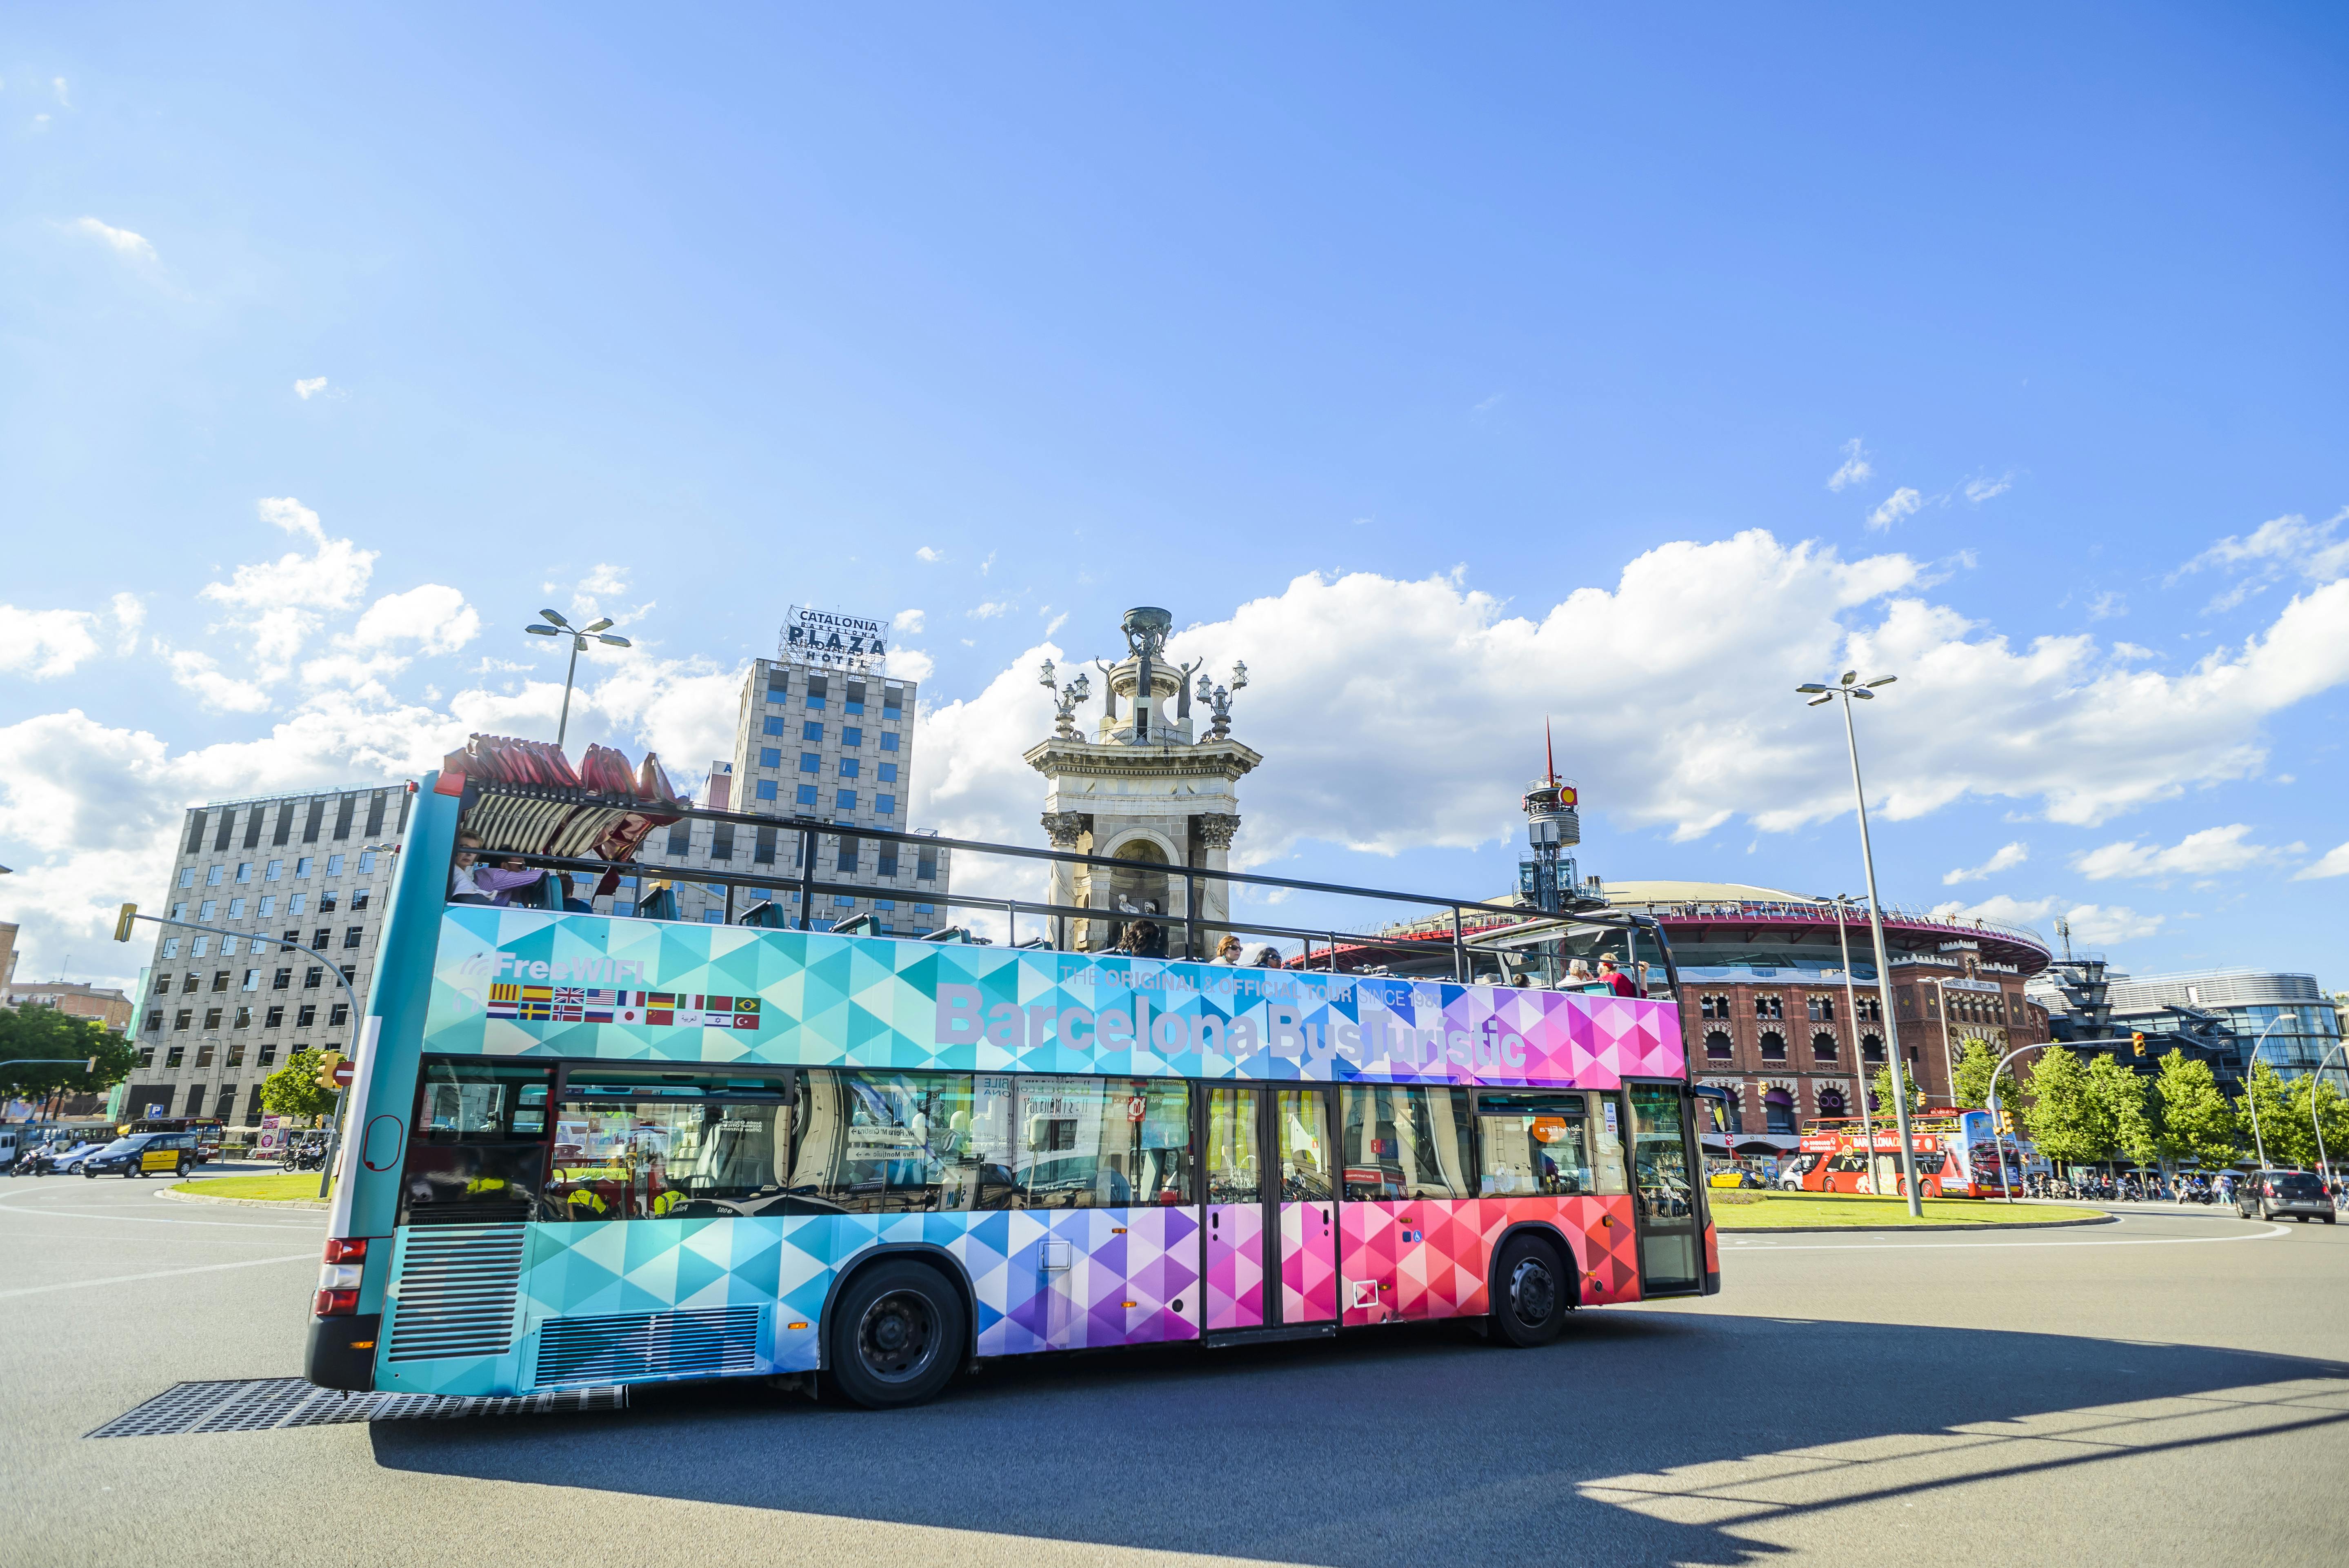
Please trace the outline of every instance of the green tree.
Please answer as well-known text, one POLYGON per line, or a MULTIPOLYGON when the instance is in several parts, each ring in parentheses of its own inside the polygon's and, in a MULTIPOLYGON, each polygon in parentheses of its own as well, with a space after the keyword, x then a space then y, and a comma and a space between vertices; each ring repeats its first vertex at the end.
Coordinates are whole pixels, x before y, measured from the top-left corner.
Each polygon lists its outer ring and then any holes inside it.
POLYGON ((2219 1088, 2209 1063, 2187 1058, 2181 1051, 2174 1049, 2161 1058, 2152 1094, 2157 1150, 2160 1158, 2171 1163, 2199 1163, 2214 1169, 2230 1164, 2238 1158, 2240 1147, 2236 1116, 2219 1088))
POLYGON ((316 1116, 332 1111, 336 1098, 335 1091, 321 1086, 315 1080, 323 1062, 322 1053, 305 1047, 295 1050, 285 1066, 264 1080, 262 1091, 263 1107, 268 1113, 283 1116, 316 1116))
MULTIPOLYGON (((1971 1109, 1986 1108, 1990 1102, 1991 1076, 2001 1054, 1988 1040, 1969 1038, 1952 1073, 1952 1090, 1958 1106, 1971 1109)), ((1998 1100, 2002 1109, 2018 1109, 2023 1102, 2011 1068, 1998 1075, 1998 1100)))
POLYGON ((2236 1099, 2235 1109, 2239 1142, 2248 1134, 2256 1155, 2262 1149, 2267 1162, 2271 1166, 2313 1168, 2315 1158, 2315 1132, 2304 1111, 2295 1116, 2292 1094, 2286 1081, 2267 1063, 2255 1061, 2245 1091, 2236 1099))
MULTIPOLYGON (((1874 1114, 1888 1117, 1897 1114, 1889 1064, 1878 1069, 1869 1081, 1869 1090, 1874 1114)), ((1913 1115, 1921 1110, 1926 1103, 1924 1095, 1912 1076, 1903 1073, 1909 1094, 1909 1109, 1913 1115)))
POLYGON ((29 1099, 59 1091, 70 1094, 100 1093, 126 1077, 136 1064, 137 1050, 120 1036, 109 1032, 98 1020, 71 1016, 47 1005, 0 1010, 0 1090, 29 1099), (35 1065, 26 1058, 67 1058, 63 1064, 35 1065), (82 1064, 96 1057, 98 1065, 94 1074, 82 1064))
POLYGON ((2067 1164, 2087 1163, 2106 1159, 2116 1145, 2117 1130, 2109 1108, 2087 1069, 2069 1049, 2053 1046, 2040 1054, 2033 1067, 2027 1088, 2032 1098, 2023 1119, 2033 1141, 2049 1161, 2067 1164))
POLYGON ((2102 1110, 2104 1123, 2109 1127, 2113 1149, 2136 1164, 2154 1163, 2159 1157, 2159 1148, 2150 1108, 2149 1081, 2109 1056, 2098 1054, 2085 1064, 2090 1090, 2102 1110))
POLYGON ((2311 1130, 2312 1138, 2318 1121, 2322 1123, 2322 1140, 2316 1152, 2332 1170, 2338 1171, 2349 1164, 2349 1097, 2344 1097, 2319 1075, 2312 1074, 2294 1079, 2290 1086, 2289 1113, 2299 1127, 2311 1130))

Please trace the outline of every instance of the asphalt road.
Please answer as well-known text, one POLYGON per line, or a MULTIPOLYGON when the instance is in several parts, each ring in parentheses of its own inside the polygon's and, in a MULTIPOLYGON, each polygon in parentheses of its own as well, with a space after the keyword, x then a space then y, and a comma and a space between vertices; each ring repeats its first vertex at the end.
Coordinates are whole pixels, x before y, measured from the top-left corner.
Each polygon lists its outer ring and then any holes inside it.
POLYGON ((0 1181, 0 1563, 45 1564, 511 1563, 1066 1563, 1233 1561, 1326 1564, 1859 1563, 2338 1563, 2349 1556, 2349 1226, 2266 1225, 2209 1212, 2130 1214, 2117 1225, 2031 1234, 1805 1235, 1730 1242, 1724 1295, 1701 1304, 1586 1311, 1546 1350, 1505 1351, 1454 1326, 1416 1326, 1323 1344, 1218 1352, 1146 1351, 994 1367, 926 1409, 876 1416, 740 1387, 655 1390, 621 1413, 100 1439, 82 1435, 178 1381, 295 1373, 323 1226, 319 1216, 157 1202, 155 1181, 0 1181))

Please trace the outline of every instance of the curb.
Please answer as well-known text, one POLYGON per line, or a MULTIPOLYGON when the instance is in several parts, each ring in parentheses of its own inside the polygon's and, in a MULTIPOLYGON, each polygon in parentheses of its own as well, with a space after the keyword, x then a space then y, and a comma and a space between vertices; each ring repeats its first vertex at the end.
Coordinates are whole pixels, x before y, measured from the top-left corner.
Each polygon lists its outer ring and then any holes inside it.
POLYGON ((158 1198, 173 1202, 222 1205, 254 1207, 278 1211, 301 1210, 322 1212, 330 1208, 329 1201, 311 1199, 268 1200, 211 1196, 184 1191, 175 1186, 163 1189, 155 1194, 158 1198))
POLYGON ((1927 1232, 2038 1231, 2116 1223, 2122 1216, 2106 1214, 2088 1219, 2033 1222, 1982 1222, 1920 1224, 1884 1227, 1858 1225, 1842 1226, 1775 1226, 1745 1228, 1714 1225, 1721 1237, 1809 1233, 1909 1233, 1927 1232))

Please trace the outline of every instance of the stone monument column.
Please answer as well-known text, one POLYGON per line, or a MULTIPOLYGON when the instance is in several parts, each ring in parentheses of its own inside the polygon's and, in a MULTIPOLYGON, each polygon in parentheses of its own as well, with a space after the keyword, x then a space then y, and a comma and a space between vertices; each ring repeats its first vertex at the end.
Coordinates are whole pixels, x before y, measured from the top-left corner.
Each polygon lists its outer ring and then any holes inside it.
POLYGON ((1043 823, 1054 847, 1136 862, 1134 871, 1054 866, 1051 901, 1103 911, 1102 918, 1071 921, 1067 944, 1078 951, 1095 951, 1112 944, 1134 920, 1147 917, 1166 930, 1168 957, 1211 955, 1218 934, 1206 923, 1229 919, 1230 901, 1225 883, 1200 881, 1196 953, 1185 953, 1186 869, 1224 871, 1239 821, 1236 784, 1263 758, 1229 736, 1231 695, 1247 683, 1245 665, 1235 665, 1229 686, 1217 686, 1193 663, 1181 664, 1164 652, 1173 617, 1164 609, 1143 607, 1127 612, 1121 624, 1129 655, 1113 665, 1095 661, 1104 679, 1104 706, 1092 738, 1079 731, 1072 714, 1091 695, 1086 675, 1061 687, 1049 661, 1040 678, 1056 692, 1057 732, 1023 754, 1048 782, 1043 823), (1206 708, 1211 721, 1204 736, 1194 731, 1194 702, 1206 708))

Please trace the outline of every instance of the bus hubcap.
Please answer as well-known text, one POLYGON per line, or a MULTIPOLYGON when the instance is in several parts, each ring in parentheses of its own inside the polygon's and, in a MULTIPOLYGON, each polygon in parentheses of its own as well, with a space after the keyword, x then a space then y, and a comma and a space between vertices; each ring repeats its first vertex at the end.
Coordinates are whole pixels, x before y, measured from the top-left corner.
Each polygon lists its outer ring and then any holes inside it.
POLYGON ((927 1300, 913 1293, 900 1292, 883 1296, 867 1308, 860 1326, 859 1343, 863 1361, 870 1373, 885 1381, 902 1381, 920 1375, 936 1353, 933 1314, 927 1300))
POLYGON ((1555 1309, 1557 1297, 1556 1283, 1548 1268, 1537 1259, 1526 1258, 1518 1264, 1511 1277, 1511 1297, 1513 1308, 1519 1320, 1529 1326, 1537 1326, 1547 1321, 1555 1309))

